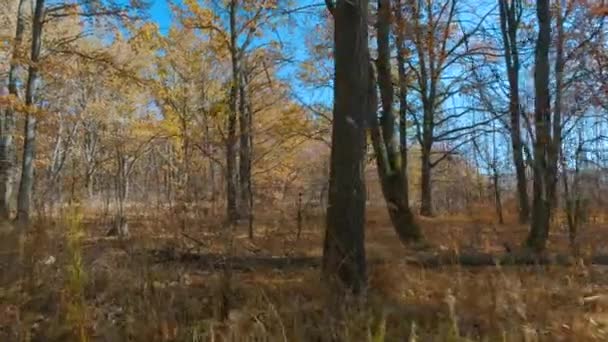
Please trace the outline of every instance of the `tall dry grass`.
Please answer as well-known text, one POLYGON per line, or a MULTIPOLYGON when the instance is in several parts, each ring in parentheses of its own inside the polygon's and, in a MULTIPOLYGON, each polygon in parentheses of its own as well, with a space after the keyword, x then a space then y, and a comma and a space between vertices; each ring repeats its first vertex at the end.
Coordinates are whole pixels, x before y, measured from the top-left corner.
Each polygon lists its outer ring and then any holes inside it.
MULTIPOLYGON (((369 291, 364 302, 345 301, 335 306, 319 280, 319 271, 314 261, 319 259, 322 234, 322 217, 307 215, 303 233, 297 240, 291 216, 257 215, 255 240, 248 241, 246 227, 223 227, 220 220, 189 216, 185 232, 189 238, 174 229, 175 217, 171 212, 136 212, 130 217, 133 236, 128 239, 103 237, 107 227, 93 213, 71 208, 60 217, 39 218, 24 234, 21 254, 17 243, 4 246, 2 286, 0 290, 0 341, 407 341, 600 341, 608 339, 608 294, 608 270, 586 265, 571 267, 548 266, 494 267, 471 269, 456 266, 427 269, 409 265, 403 261, 411 252, 398 243, 383 211, 370 212, 368 216, 369 291), (310 258, 311 263, 294 263, 295 258, 310 258), (12 267, 16 272, 4 272, 12 267)), ((522 228, 514 224, 498 228, 488 217, 443 217, 420 221, 435 248, 492 248, 522 228)), ((552 236, 556 248, 560 246, 560 236, 552 236)), ((595 234, 596 241, 606 234, 599 230, 595 234)), ((588 231, 602 228, 589 226, 588 231)))

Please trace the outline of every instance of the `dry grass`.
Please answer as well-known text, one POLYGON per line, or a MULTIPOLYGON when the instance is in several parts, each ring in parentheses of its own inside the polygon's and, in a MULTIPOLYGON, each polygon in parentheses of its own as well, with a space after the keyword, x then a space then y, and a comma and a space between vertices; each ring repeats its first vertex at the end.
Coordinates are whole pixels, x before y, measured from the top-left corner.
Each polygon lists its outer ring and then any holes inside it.
MULTIPOLYGON (((0 291, 0 341, 392 341, 605 341, 608 337, 608 270, 597 266, 492 267, 469 269, 456 266, 428 269, 407 265, 403 260, 412 253, 398 243, 382 210, 370 210, 367 247, 370 260, 370 287, 367 306, 327 307, 327 295, 319 282, 317 266, 321 251, 322 218, 308 217, 304 232, 298 241, 295 235, 295 225, 290 217, 257 216, 255 241, 247 240, 245 226, 232 231, 209 219, 190 218, 183 236, 171 213, 133 214, 131 229, 134 237, 124 241, 102 237, 107 227, 89 213, 79 227, 87 234, 75 242, 72 215, 57 220, 41 219, 31 227, 20 253, 14 235, 6 234, 3 239, 2 280, 0 291), (201 258, 171 258, 187 253, 201 258), (163 251, 162 257, 150 251, 163 251)), ((515 243, 523 238, 526 228, 513 224, 497 227, 489 215, 438 218, 420 221, 432 245, 440 249, 499 250, 506 240, 515 243)), ((597 224, 586 228, 584 244, 588 250, 599 249, 603 227, 597 224)), ((551 241, 551 249, 566 248, 567 237, 556 229, 551 241)))

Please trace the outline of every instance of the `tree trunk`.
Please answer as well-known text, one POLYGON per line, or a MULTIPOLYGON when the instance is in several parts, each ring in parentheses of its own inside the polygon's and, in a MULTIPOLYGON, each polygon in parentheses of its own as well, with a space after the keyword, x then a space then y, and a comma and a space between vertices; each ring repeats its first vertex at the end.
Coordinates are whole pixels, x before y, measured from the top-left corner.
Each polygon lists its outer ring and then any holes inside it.
POLYGON ((240 77, 236 43, 237 28, 236 27, 236 0, 231 0, 229 8, 230 20, 230 49, 232 68, 232 82, 230 92, 227 134, 226 141, 226 200, 227 220, 229 224, 235 223, 239 219, 237 203, 237 160, 236 145, 237 139, 236 135, 237 113, 237 103, 240 77))
POLYGON ((501 193, 499 183, 499 176, 498 171, 496 167, 494 167, 493 176, 493 183, 494 193, 495 207, 497 215, 499 222, 500 225, 504 224, 504 219, 502 205, 501 193))
MULTIPOLYGON (((10 204, 14 182, 15 150, 13 136, 15 132, 15 117, 13 108, 7 108, 3 114, 0 135, 0 218, 5 220, 9 219, 10 213, 10 204)), ((18 78, 17 74, 18 70, 18 65, 17 61, 21 55, 25 23, 25 0, 20 0, 18 5, 17 20, 12 58, 10 64, 8 84, 9 94, 18 98, 18 91, 17 84, 18 78)))
POLYGON ((572 188, 570 187, 568 179, 567 167, 565 159, 561 161, 564 174, 562 177, 563 184, 564 198, 565 205, 564 206, 567 220, 570 246, 574 252, 578 252, 578 245, 577 241, 578 231, 581 214, 581 200, 579 190, 580 158, 580 154, 583 148, 583 144, 581 142, 575 153, 575 158, 574 173, 572 177, 572 188))
POLYGON ((382 190, 393 226, 402 242, 409 242, 421 240, 422 235, 409 206, 407 178, 407 171, 400 167, 400 161, 404 162, 403 150, 399 153, 396 139, 394 138, 395 124, 396 120, 392 109, 394 97, 391 77, 389 36, 391 11, 390 0, 378 0, 378 21, 377 25, 378 57, 377 61, 378 77, 378 85, 380 89, 382 103, 381 128, 378 122, 376 107, 376 83, 374 77, 370 80, 372 87, 372 91, 370 95, 371 109, 369 115, 369 121, 373 146, 375 151, 377 168, 382 190))
MULTIPOLYGON (((529 221, 530 214, 529 199, 527 187, 527 183, 524 160, 522 155, 523 151, 522 143, 520 137, 516 137, 512 135, 512 151, 514 163, 516 171, 516 176, 519 211, 519 222, 523 224, 529 221)), ((515 124, 519 124, 519 119, 517 123, 512 122, 512 126, 515 124)))
POLYGON ((551 124, 549 85, 549 51, 551 40, 551 21, 549 0, 537 0, 537 14, 539 30, 535 54, 535 73, 534 77, 535 91, 535 120, 536 138, 534 142, 534 165, 533 208, 530 232, 526 244, 537 251, 541 251, 545 249, 548 237, 551 213, 550 196, 549 186, 552 181, 549 166, 547 152, 551 144, 550 128, 551 124))
POLYGON ((250 118, 251 114, 249 110, 248 99, 246 89, 246 80, 243 68, 241 68, 241 78, 239 86, 239 93, 240 97, 239 112, 240 144, 239 154, 240 160, 239 166, 240 198, 240 215, 243 217, 249 218, 251 211, 250 205, 251 203, 250 195, 251 181, 251 146, 250 144, 251 136, 250 118))
POLYGON ((561 111, 562 107, 563 76, 564 64, 564 34, 563 11, 560 0, 556 2, 556 25, 557 33, 556 42, 555 63, 554 67, 555 71, 555 83, 554 114, 552 126, 552 140, 548 150, 548 162, 549 160, 548 172, 550 181, 548 185, 548 190, 551 209, 557 208, 558 202, 558 198, 556 193, 559 175, 558 170, 559 161, 562 151, 562 115, 561 111))
POLYGON ((116 213, 112 228, 106 235, 117 235, 123 237, 129 236, 128 222, 125 210, 125 205, 128 198, 129 190, 129 162, 128 158, 121 150, 117 148, 116 155, 117 168, 115 178, 116 213))
POLYGON ((364 240, 365 208, 366 197, 364 171, 365 149, 365 119, 370 107, 369 95, 370 89, 369 51, 367 26, 368 0, 355 0, 351 1, 339 0, 334 7, 330 6, 335 20, 334 41, 335 72, 334 79, 334 103, 332 129, 332 144, 330 162, 330 179, 328 199, 326 232, 324 243, 322 271, 323 278, 335 291, 346 290, 358 295, 365 291, 367 280, 364 240))
POLYGON ((522 224, 528 222, 530 214, 529 201, 527 189, 527 184, 523 154, 523 145, 521 135, 521 129, 520 118, 521 114, 519 92, 519 75, 520 67, 517 37, 520 22, 521 0, 512 0, 510 4, 505 0, 498 0, 500 18, 500 22, 503 44, 505 61, 509 85, 510 134, 512 146, 512 156, 516 173, 517 189, 519 209, 519 220, 522 224))
POLYGON ((94 184, 95 186, 94 179, 94 174, 91 170, 87 170, 85 173, 85 186, 87 199, 92 200, 94 196, 94 184))
POLYGON ((32 33, 31 56, 31 63, 28 72, 28 78, 26 87, 25 102, 27 108, 27 112, 25 121, 23 154, 21 178, 19 187, 17 215, 17 221, 23 223, 29 222, 31 200, 33 184, 36 136, 36 119, 34 111, 34 93, 37 85, 39 74, 39 67, 38 65, 42 40, 43 15, 44 9, 44 0, 36 0, 33 20, 32 33))
POLYGON ((431 174, 432 170, 430 157, 431 155, 431 147, 424 143, 421 147, 421 200, 420 215, 429 217, 433 216, 432 195, 432 191, 431 174))
POLYGON ((396 1, 395 15, 396 25, 396 39, 397 57, 398 69, 399 91, 399 122, 401 165, 401 171, 403 180, 405 184, 404 195, 406 201, 409 207, 409 185, 408 162, 407 127, 407 105, 408 85, 405 67, 405 57, 406 53, 404 32, 405 24, 403 18, 401 0, 396 1))

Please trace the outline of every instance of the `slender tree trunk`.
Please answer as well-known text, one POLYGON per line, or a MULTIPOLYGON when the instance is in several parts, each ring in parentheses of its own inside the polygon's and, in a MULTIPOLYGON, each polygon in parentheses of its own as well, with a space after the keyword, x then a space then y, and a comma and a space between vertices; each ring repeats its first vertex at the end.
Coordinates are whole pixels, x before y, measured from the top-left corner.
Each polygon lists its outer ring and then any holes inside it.
POLYGON ((251 136, 250 118, 251 114, 249 110, 248 100, 248 95, 246 89, 246 79, 244 73, 244 68, 241 68, 241 72, 239 86, 239 98, 240 96, 239 111, 240 144, 239 155, 240 159, 239 164, 240 198, 240 204, 241 208, 240 215, 243 217, 249 218, 251 211, 250 205, 251 203, 250 197, 251 177, 251 146, 250 144, 251 136))
MULTIPOLYGON (((490 164, 492 172, 495 207, 499 223, 500 225, 504 224, 504 218, 503 213, 501 193, 500 184, 500 176, 499 167, 497 146, 496 141, 496 133, 492 131, 492 155, 490 164)), ((494 121, 492 124, 492 128, 495 132, 496 129, 494 121)))
POLYGON ((433 216, 432 193, 432 189, 431 174, 432 170, 431 163, 431 148, 430 144, 423 143, 421 147, 421 200, 420 215, 429 217, 433 216))
POLYGON ((549 160, 548 172, 550 181, 548 185, 548 190, 551 208, 552 209, 556 208, 558 204, 558 198, 556 193, 559 175, 558 170, 559 161, 562 150, 562 122, 561 118, 563 82, 564 58, 563 44, 564 44, 563 10, 561 5, 561 1, 556 1, 556 25, 557 33, 555 62, 555 83, 554 114, 552 126, 552 140, 548 150, 548 162, 549 160))
POLYGON ((252 172, 254 153, 254 139, 253 120, 254 110, 253 112, 251 101, 247 100, 247 110, 248 114, 247 121, 248 129, 249 156, 247 160, 248 166, 247 176, 249 180, 248 179, 247 187, 246 191, 248 192, 249 210, 248 220, 249 230, 249 238, 253 240, 254 234, 254 214, 255 210, 254 205, 254 193, 253 188, 254 184, 254 180, 252 177, 252 172))
POLYGON ((523 224, 529 222, 530 213, 529 200, 526 175, 525 166, 522 154, 523 150, 521 140, 520 138, 512 137, 512 151, 514 163, 516 171, 516 176, 519 211, 519 222, 523 224))
POLYGON ((511 0, 510 5, 508 0, 498 0, 503 46, 509 86, 510 135, 512 146, 512 156, 516 173, 517 189, 519 209, 519 219, 520 223, 525 223, 529 221, 530 212, 524 161, 523 156, 523 145, 521 135, 521 126, 520 119, 521 115, 519 91, 519 76, 520 66, 517 37, 520 22, 521 0, 511 0))
POLYGON ((239 74, 239 68, 236 35, 236 0, 231 0, 229 5, 230 25, 230 49, 232 68, 232 81, 230 93, 228 120, 228 125, 226 141, 226 201, 227 219, 229 224, 235 223, 239 217, 237 203, 237 158, 236 145, 237 139, 236 135, 237 115, 237 105, 240 75, 239 74))
POLYGON ((42 34, 44 7, 44 0, 36 0, 34 12, 32 31, 31 62, 28 72, 28 78, 26 87, 25 102, 27 108, 27 112, 25 121, 23 154, 21 180, 20 181, 17 208, 17 221, 26 224, 29 220, 34 178, 34 168, 36 136, 36 117, 34 112, 34 93, 38 82, 39 74, 39 66, 38 66, 42 40, 42 34))
POLYGON ((564 199, 565 203, 564 207, 566 215, 568 227, 570 247, 575 253, 578 252, 578 246, 577 241, 578 231, 581 213, 581 200, 579 192, 580 155, 583 146, 581 142, 575 153, 575 158, 574 173, 572 176, 572 188, 570 187, 568 177, 566 161, 562 158, 562 169, 565 171, 562 177, 564 193, 564 199))
MULTIPOLYGON (((8 108, 3 112, 2 122, 0 128, 0 213, 0 219, 9 219, 10 213, 10 205, 14 183, 15 151, 13 136, 15 132, 15 117, 13 108, 8 108)), ((12 57, 10 64, 8 83, 9 94, 18 98, 18 91, 17 84, 18 78, 17 74, 18 68, 18 59, 21 55, 25 23, 25 0, 20 0, 18 6, 16 29, 12 57)))
POLYGON ((87 170, 85 173, 85 187, 88 200, 92 200, 94 196, 94 184, 95 186, 94 179, 94 174, 91 170, 87 170))
POLYGON ((181 151, 183 158, 182 162, 179 182, 182 186, 182 201, 188 203, 191 198, 192 185, 190 182, 190 168, 191 164, 190 157, 190 139, 188 129, 188 121, 186 117, 186 112, 181 117, 181 136, 182 140, 181 151))
POLYGON ((363 293, 367 284, 364 236, 366 191, 364 173, 365 147, 365 118, 371 109, 369 98, 371 89, 370 84, 369 55, 367 26, 368 12, 368 0, 338 0, 334 7, 329 5, 335 20, 334 41, 335 73, 334 78, 334 104, 332 128, 332 144, 330 162, 330 174, 326 231, 324 243, 322 269, 323 279, 335 290, 346 289, 355 294, 363 293))
POLYGON ((537 251, 541 251, 545 249, 548 237, 551 213, 551 201, 549 188, 552 181, 550 172, 547 153, 551 144, 551 137, 550 133, 551 121, 549 86, 549 51, 551 40, 551 25, 550 4, 549 0, 537 0, 537 14, 539 30, 535 54, 535 73, 534 77, 535 89, 535 120, 536 138, 534 142, 534 165, 533 208, 530 232, 526 244, 537 251))
POLYGON ((94 189, 95 177, 97 170, 97 161, 99 138, 97 131, 98 127, 95 123, 84 123, 83 148, 83 158, 85 161, 84 170, 85 186, 87 193, 87 197, 90 201, 94 196, 94 189))
POLYGON ((409 207, 409 184, 408 161, 407 126, 407 107, 408 85, 405 67, 405 57, 406 53, 404 31, 405 27, 405 23, 403 19, 401 0, 396 0, 395 17, 396 23, 395 27, 396 31, 396 39, 397 57, 398 69, 399 91, 399 133, 400 141, 401 169, 402 177, 405 184, 404 195, 406 201, 409 207))
MULTIPOLYGON (((210 185, 210 199, 214 207, 215 207, 215 202, 217 198, 216 181, 216 173, 215 169, 216 169, 214 162, 211 157, 209 159, 208 165, 209 173, 208 177, 209 176, 208 180, 210 185)), ((206 141, 206 145, 208 146, 208 150, 210 150, 211 142, 210 144, 210 140, 207 136, 206 141)), ((209 131, 207 126, 207 134, 209 134, 209 131)))
POLYGON ((375 77, 372 77, 371 109, 369 115, 369 119, 372 141, 376 157, 376 162, 382 190, 393 226, 402 242, 418 241, 423 237, 410 209, 409 204, 407 184, 404 171, 399 165, 403 158, 403 150, 401 156, 394 135, 396 120, 392 109, 394 97, 391 77, 389 36, 391 11, 390 0, 378 0, 378 21, 377 25, 378 57, 377 61, 378 77, 378 85, 381 93, 382 105, 381 125, 379 125, 376 110, 375 90, 376 84, 375 77))
POLYGON ((117 168, 115 178, 116 213, 112 230, 107 235, 117 235, 123 237, 129 236, 129 232, 127 218, 125 210, 125 206, 129 192, 129 161, 127 156, 118 148, 116 150, 116 156, 117 168))
POLYGON ((530 212, 525 165, 523 157, 523 143, 521 138, 520 125, 520 113, 518 77, 513 75, 518 75, 519 70, 518 69, 514 71, 510 71, 510 75, 509 77, 511 86, 510 101, 511 132, 512 152, 512 157, 515 165, 519 211, 519 222, 523 224, 529 222, 530 212))
POLYGON ((500 225, 504 224, 504 219, 502 205, 501 193, 499 183, 499 177, 498 170, 494 167, 493 178, 494 198, 496 211, 499 222, 500 225))

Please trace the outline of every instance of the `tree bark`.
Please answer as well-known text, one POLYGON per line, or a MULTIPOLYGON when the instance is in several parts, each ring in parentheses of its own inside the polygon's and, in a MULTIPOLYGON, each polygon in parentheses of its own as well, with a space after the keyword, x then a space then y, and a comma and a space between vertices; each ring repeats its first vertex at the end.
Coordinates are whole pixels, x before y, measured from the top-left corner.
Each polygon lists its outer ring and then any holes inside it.
POLYGON ((527 189, 527 184, 523 154, 523 145, 521 135, 521 127, 520 118, 521 114, 519 92, 519 74, 520 68, 519 53, 517 39, 517 34, 519 27, 522 8, 521 0, 511 0, 511 4, 506 0, 498 0, 500 18, 500 22, 503 44, 505 61, 509 85, 510 134, 512 146, 512 156, 516 173, 517 188, 519 211, 519 222, 524 223, 528 222, 530 214, 529 201, 527 189))
POLYGON ((240 193, 240 214, 242 217, 249 218, 251 211, 250 205, 252 200, 250 199, 251 179, 251 115, 248 96, 246 89, 246 79, 243 68, 241 68, 241 72, 239 86, 239 95, 240 99, 239 108, 240 147, 239 152, 239 179, 241 192, 240 193))
POLYGON ((44 7, 45 0, 36 0, 34 12, 32 31, 31 57, 26 88, 25 101, 27 112, 25 121, 23 154, 21 179, 20 181, 17 208, 17 221, 23 223, 29 222, 30 210, 34 177, 34 166, 36 143, 36 117, 34 111, 34 94, 37 84, 39 76, 39 66, 38 66, 41 48, 44 7))
POLYGON ((406 179, 407 171, 400 167, 400 162, 404 162, 403 153, 400 154, 394 134, 396 120, 392 109, 394 98, 390 61, 390 44, 389 40, 391 9, 389 0, 378 0, 378 7, 377 38, 378 50, 377 68, 378 72, 378 85, 381 93, 382 113, 379 126, 376 108, 376 82, 372 73, 371 109, 369 113, 369 122, 373 147, 375 152, 377 169, 390 218, 394 228, 403 243, 421 240, 422 236, 419 226, 415 222, 414 216, 409 207, 408 186, 406 179))
POLYGON ((236 135, 237 115, 237 105, 240 75, 239 74, 239 68, 236 35, 237 37, 236 18, 236 0, 231 0, 229 5, 230 27, 230 49, 232 69, 232 82, 230 92, 228 120, 227 125, 226 150, 226 200, 227 220, 229 224, 233 224, 238 220, 239 216, 237 204, 237 195, 238 191, 237 184, 237 156, 236 147, 237 139, 236 135))
POLYGON ((335 23, 334 42, 335 71, 334 78, 334 103, 332 129, 332 142, 330 162, 330 174, 326 229, 324 244, 322 268, 323 279, 336 291, 345 290, 354 294, 360 294, 365 291, 367 281, 364 239, 365 209, 366 195, 364 175, 365 145, 365 119, 370 109, 370 79, 367 23, 368 13, 368 0, 338 0, 334 6, 330 1, 328 6, 333 14, 335 23))
POLYGON ((536 137, 534 143, 534 163, 533 210, 530 231, 527 241, 527 246, 537 251, 541 251, 545 249, 548 237, 551 213, 551 201, 549 188, 552 181, 549 168, 548 153, 551 143, 550 129, 551 123, 549 86, 549 51, 551 40, 551 23, 550 4, 549 0, 537 0, 537 14, 539 29, 535 55, 535 73, 534 77, 535 91, 535 125, 536 137))
MULTIPOLYGON (((0 218, 5 220, 9 219, 10 213, 10 204, 13 191, 15 160, 15 149, 13 137, 15 130, 15 114, 13 108, 7 108, 3 114, 0 130, 0 218)), ((14 45, 10 65, 8 83, 8 88, 9 94, 17 98, 18 94, 17 82, 18 78, 17 74, 18 68, 18 59, 21 55, 21 50, 23 41, 25 22, 25 0, 20 0, 18 6, 17 18, 14 45)))
POLYGON ((432 170, 431 161, 431 148, 430 143, 424 143, 421 147, 421 200, 420 215, 429 217, 433 216, 432 195, 432 187, 431 174, 432 170))
POLYGON ((493 175, 492 177, 493 181, 494 194, 495 206, 496 211, 499 222, 500 225, 504 224, 504 218, 502 206, 502 201, 500 188, 499 181, 499 177, 498 170, 496 166, 494 166, 493 175))
POLYGON ((406 53, 404 32, 405 24, 403 17, 401 0, 396 0, 395 13, 395 20, 397 57, 398 69, 399 91, 399 122, 401 165, 401 171, 403 180, 406 186, 404 192, 405 201, 409 204, 409 184, 408 161, 407 126, 407 105, 408 85, 405 67, 405 57, 406 53))
POLYGON ((557 208, 558 202, 558 198, 556 193, 559 175, 558 170, 559 161, 562 151, 562 94, 564 83, 563 77, 564 63, 564 38, 563 9, 559 0, 556 4, 556 27, 557 31, 555 59, 554 65, 555 75, 555 94, 553 111, 554 115, 552 125, 552 140, 548 150, 548 154, 549 166, 548 171, 550 181, 548 185, 548 190, 551 209, 557 208))

